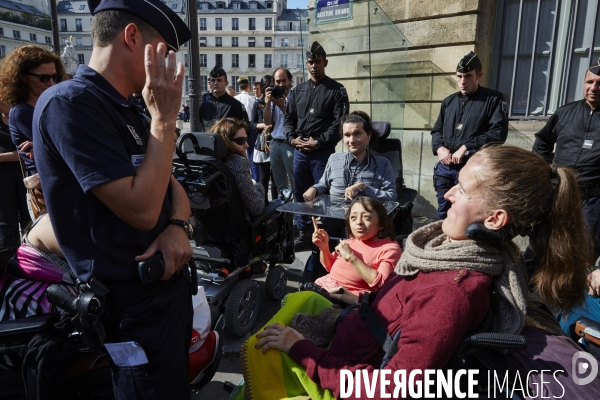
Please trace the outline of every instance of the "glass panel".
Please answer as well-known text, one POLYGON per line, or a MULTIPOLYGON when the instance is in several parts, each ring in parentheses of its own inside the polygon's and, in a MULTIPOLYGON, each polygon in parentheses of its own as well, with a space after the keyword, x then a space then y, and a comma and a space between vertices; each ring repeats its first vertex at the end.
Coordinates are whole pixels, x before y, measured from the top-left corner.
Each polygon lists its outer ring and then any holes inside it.
MULTIPOLYGON (((402 139, 402 132, 404 125, 404 110, 407 67, 406 62, 406 53, 410 43, 382 10, 376 1, 356 0, 350 5, 349 17, 335 20, 318 22, 317 11, 324 11, 317 8, 311 18, 309 28, 310 38, 302 40, 305 44, 317 41, 323 46, 327 54, 328 64, 326 71, 327 75, 343 84, 347 91, 350 103, 350 111, 359 110, 367 112, 374 121, 390 121, 392 125, 392 137, 402 139)), ((317 6, 328 3, 320 0, 315 2, 317 6)), ((305 79, 311 78, 305 74, 305 79)))

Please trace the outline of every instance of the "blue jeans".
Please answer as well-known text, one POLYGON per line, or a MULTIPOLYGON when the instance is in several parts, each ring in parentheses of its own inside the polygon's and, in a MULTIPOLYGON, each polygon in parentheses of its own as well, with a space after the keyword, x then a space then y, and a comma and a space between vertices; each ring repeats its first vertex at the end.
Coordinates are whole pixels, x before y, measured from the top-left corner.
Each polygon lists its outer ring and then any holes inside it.
POLYGON ((464 164, 454 164, 446 165, 438 162, 434 169, 434 174, 441 179, 436 179, 434 176, 434 185, 438 202, 438 220, 442 220, 446 218, 447 212, 451 205, 444 197, 447 191, 449 190, 458 183, 458 176, 461 169, 463 168, 464 164))
MULTIPOLYGON (((294 196, 296 202, 304 202, 303 195, 306 190, 320 180, 324 172, 329 156, 335 152, 335 148, 323 148, 316 151, 305 153, 295 150, 294 155, 293 165, 295 181, 294 196)), ((301 231, 309 228, 312 224, 309 216, 305 215, 301 215, 296 221, 297 228, 301 231)))
MULTIPOLYGON (((562 329, 569 337, 575 341, 579 340, 579 337, 575 334, 574 327, 577 320, 583 317, 595 321, 600 322, 600 298, 595 298, 587 293, 585 295, 585 300, 583 304, 574 308, 567 314, 565 314, 561 311, 556 314, 556 316, 562 329)), ((584 339, 583 344, 588 345, 584 339)))
POLYGON ((249 146, 247 150, 247 154, 249 159, 252 177, 256 182, 260 181, 260 172, 259 168, 253 161, 253 154, 256 140, 257 136, 257 133, 255 129, 250 129, 250 132, 248 134, 248 144, 249 146))
POLYGON ((279 191, 287 188, 293 191, 295 186, 294 177, 294 148, 290 143, 273 140, 271 143, 270 152, 270 160, 273 177, 278 190, 279 191))

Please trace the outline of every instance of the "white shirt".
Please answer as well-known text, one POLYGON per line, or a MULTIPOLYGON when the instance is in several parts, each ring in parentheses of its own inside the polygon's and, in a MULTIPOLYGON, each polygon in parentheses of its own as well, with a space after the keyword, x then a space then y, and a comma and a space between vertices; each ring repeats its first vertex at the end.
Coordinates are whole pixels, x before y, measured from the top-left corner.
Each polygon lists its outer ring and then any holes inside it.
POLYGON ((253 106, 255 102, 255 98, 251 96, 248 92, 242 90, 240 94, 235 96, 234 98, 241 102, 244 106, 248 115, 248 120, 250 121, 252 116, 251 115, 253 106))

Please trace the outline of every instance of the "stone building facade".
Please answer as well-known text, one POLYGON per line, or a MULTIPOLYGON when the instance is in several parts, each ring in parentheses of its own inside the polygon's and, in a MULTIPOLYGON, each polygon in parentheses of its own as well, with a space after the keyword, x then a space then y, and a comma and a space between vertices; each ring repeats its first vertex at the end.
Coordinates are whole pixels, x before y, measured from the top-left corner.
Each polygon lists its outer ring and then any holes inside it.
POLYGON ((18 1, 20 0, 0 0, 0 59, 2 59, 10 52, 16 48, 26 45, 35 44, 46 48, 52 51, 52 35, 50 19, 46 13, 47 9, 43 4, 36 4, 41 2, 37 2, 30 0, 18 1))
MULTIPOLYGON (((507 142, 530 150, 536 133, 558 106, 583 98, 582 80, 586 69, 600 58, 600 1, 550 0, 530 1, 524 0, 377 0, 370 2, 371 9, 380 8, 407 40, 405 73, 404 101, 398 103, 397 108, 403 112, 403 126, 396 126, 392 133, 403 141, 404 178, 407 186, 417 189, 419 193, 414 211, 435 218, 437 204, 432 180, 433 168, 438 158, 431 151, 430 130, 437 118, 442 99, 458 90, 454 77, 457 62, 470 51, 476 52, 481 58, 484 68, 482 85, 501 91, 509 104, 509 134, 507 142)), ((310 8, 314 8, 315 0, 310 0, 310 8)))

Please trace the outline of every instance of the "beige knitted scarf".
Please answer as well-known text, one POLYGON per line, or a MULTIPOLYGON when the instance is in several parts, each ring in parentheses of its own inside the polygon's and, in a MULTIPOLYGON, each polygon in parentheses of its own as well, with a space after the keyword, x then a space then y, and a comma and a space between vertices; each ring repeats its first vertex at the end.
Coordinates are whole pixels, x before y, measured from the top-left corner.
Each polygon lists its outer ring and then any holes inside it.
POLYGON ((492 332, 515 334, 520 332, 525 323, 526 303, 526 279, 524 263, 516 245, 512 241, 497 247, 470 240, 449 241, 441 228, 442 220, 423 227, 415 231, 408 237, 404 251, 395 269, 396 273, 400 275, 413 275, 421 272, 425 273, 434 271, 466 269, 487 274, 494 278, 492 283, 493 295, 497 301, 497 306, 493 306, 482 326, 483 331, 492 332))

